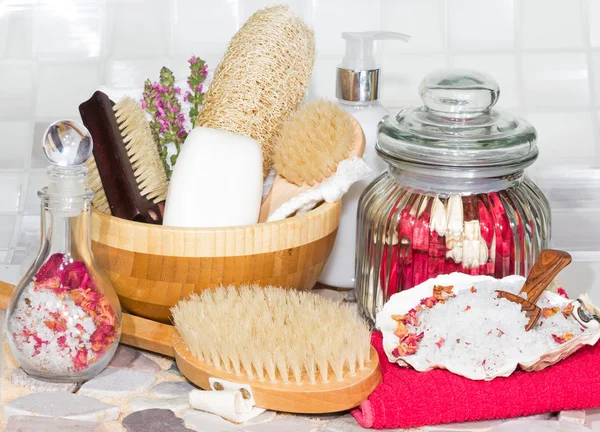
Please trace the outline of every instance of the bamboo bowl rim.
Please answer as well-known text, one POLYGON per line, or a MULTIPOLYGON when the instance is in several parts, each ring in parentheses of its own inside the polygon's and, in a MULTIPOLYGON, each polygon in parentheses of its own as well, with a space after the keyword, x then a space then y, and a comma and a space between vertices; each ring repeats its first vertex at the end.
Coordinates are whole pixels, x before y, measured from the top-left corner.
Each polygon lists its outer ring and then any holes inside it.
POLYGON ((115 217, 92 209, 92 218, 91 235, 92 241, 118 249, 139 253, 189 258, 196 257, 217 257, 242 256, 281 251, 305 245, 327 236, 337 229, 341 212, 341 200, 333 203, 324 203, 307 213, 278 221, 234 227, 200 228, 173 227, 141 223, 115 217))

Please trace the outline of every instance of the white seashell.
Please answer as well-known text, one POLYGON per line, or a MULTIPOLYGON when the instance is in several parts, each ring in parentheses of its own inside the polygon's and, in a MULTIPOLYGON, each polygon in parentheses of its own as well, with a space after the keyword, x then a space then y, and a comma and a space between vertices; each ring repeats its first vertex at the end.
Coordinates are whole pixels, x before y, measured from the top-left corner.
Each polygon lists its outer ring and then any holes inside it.
POLYGON ((462 200, 459 195, 453 195, 448 199, 447 208, 447 223, 446 238, 449 239, 460 240, 463 234, 463 226, 464 218, 462 200))
POLYGON ((479 261, 480 265, 486 264, 488 262, 489 254, 486 244, 484 241, 480 241, 479 248, 479 261))
POLYGON ((417 218, 421 217, 424 212, 426 209, 429 201, 429 197, 427 196, 423 196, 423 199, 421 205, 417 214, 417 218))
POLYGON ((464 223, 464 239, 467 240, 471 240, 475 241, 480 239, 480 224, 478 220, 471 220, 473 221, 468 221, 464 223))
POLYGON ((480 266, 480 240, 464 240, 462 247, 462 263, 463 267, 468 268, 474 268, 480 266))
POLYGON ((438 234, 441 237, 446 235, 447 225, 446 209, 445 209, 444 205, 440 199, 436 197, 434 200, 432 207, 430 225, 430 229, 433 233, 434 229, 438 234))
POLYGON ((391 315, 403 315, 418 305, 422 299, 433 295, 433 287, 437 285, 447 286, 453 285, 453 292, 458 295, 481 282, 497 284, 499 289, 504 289, 508 286, 521 287, 526 279, 520 276, 509 276, 501 280, 486 276, 472 276, 461 273, 455 273, 448 275, 441 275, 425 282, 413 288, 393 295, 376 316, 376 327, 382 331, 383 337, 383 348, 390 362, 397 363, 401 366, 410 366, 419 371, 425 371, 437 368, 447 370, 474 380, 490 380, 496 377, 509 376, 518 366, 527 371, 537 371, 554 364, 567 357, 585 345, 594 345, 600 338, 600 310, 592 304, 586 293, 574 302, 546 290, 541 298, 546 298, 553 304, 562 307, 570 303, 574 303, 573 316, 586 331, 559 345, 549 346, 546 352, 533 358, 515 356, 509 360, 501 370, 489 370, 485 372, 470 365, 459 362, 453 362, 451 358, 446 358, 438 364, 428 363, 425 367, 422 362, 415 361, 414 356, 395 357, 392 353, 398 344, 398 337, 394 335, 398 324, 391 315))
POLYGON ((453 242, 452 244, 452 248, 447 251, 446 254, 446 258, 448 258, 453 259, 453 260, 456 264, 460 263, 463 259, 463 248, 461 243, 457 242, 453 242))

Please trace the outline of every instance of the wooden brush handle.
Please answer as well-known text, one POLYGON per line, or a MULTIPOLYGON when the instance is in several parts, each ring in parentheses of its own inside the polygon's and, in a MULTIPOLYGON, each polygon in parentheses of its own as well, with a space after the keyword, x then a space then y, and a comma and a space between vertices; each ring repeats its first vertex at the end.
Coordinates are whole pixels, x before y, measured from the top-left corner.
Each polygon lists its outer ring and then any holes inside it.
POLYGON ((556 250, 548 249, 542 251, 539 255, 524 284, 520 292, 527 294, 527 300, 535 305, 543 292, 561 270, 571 262, 572 258, 567 252, 556 250))
POLYGON ((162 224, 162 214, 157 205, 141 195, 134 171, 113 109, 114 104, 104 92, 96 91, 90 99, 80 104, 79 111, 83 122, 91 134, 93 141, 93 153, 102 185, 108 201, 112 215, 123 219, 147 223, 162 224))
MULTIPOLYGON (((122 313, 122 328, 121 343, 171 357, 175 357, 175 353, 173 349, 172 342, 175 331, 174 327, 170 325, 160 323, 125 313, 122 313)), ((6 310, 13 291, 15 287, 7 283, 0 281, 0 310, 6 310)))

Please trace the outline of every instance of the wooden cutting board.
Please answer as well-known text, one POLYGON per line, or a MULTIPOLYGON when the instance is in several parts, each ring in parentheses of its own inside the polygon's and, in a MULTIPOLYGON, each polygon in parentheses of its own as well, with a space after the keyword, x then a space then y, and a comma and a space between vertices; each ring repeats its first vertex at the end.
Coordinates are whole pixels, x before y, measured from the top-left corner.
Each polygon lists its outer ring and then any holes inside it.
MULTIPOLYGON (((175 328, 170 325, 160 323, 125 313, 122 313, 122 328, 121 343, 174 358, 175 354, 172 343, 175 328)), ((13 291, 15 287, 13 285, 0 281, 0 310, 6 310, 13 291)))

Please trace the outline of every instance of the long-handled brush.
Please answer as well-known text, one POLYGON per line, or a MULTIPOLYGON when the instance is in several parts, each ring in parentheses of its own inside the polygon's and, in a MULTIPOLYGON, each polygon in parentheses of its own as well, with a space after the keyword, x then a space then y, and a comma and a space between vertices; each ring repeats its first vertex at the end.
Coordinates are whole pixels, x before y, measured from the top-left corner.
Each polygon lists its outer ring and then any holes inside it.
POLYGON ((299 110, 283 125, 273 154, 274 166, 277 174, 270 192, 261 205, 259 222, 265 222, 280 206, 299 194, 315 186, 335 173, 339 163, 354 156, 362 157, 365 147, 365 137, 360 125, 351 115, 344 112, 336 103, 326 100, 318 100, 305 105, 299 110))
POLYGON ((286 412, 315 413, 335 412, 353 408, 365 400, 381 380, 377 355, 370 345, 370 332, 368 326, 346 305, 333 302, 315 294, 272 287, 247 286, 239 288, 231 287, 204 291, 181 302, 172 309, 174 323, 178 333, 172 338, 178 367, 187 378, 204 389, 210 389, 209 379, 213 378, 250 385, 257 406, 286 412))
POLYGON ((94 141, 93 157, 88 160, 88 186, 96 193, 92 204, 99 210, 121 218, 143 222, 154 223, 162 223, 161 209, 158 203, 165 201, 168 188, 168 180, 147 120, 139 103, 129 97, 124 97, 116 105, 104 93, 97 91, 89 100, 81 104, 79 108, 83 122, 90 132, 94 141))

